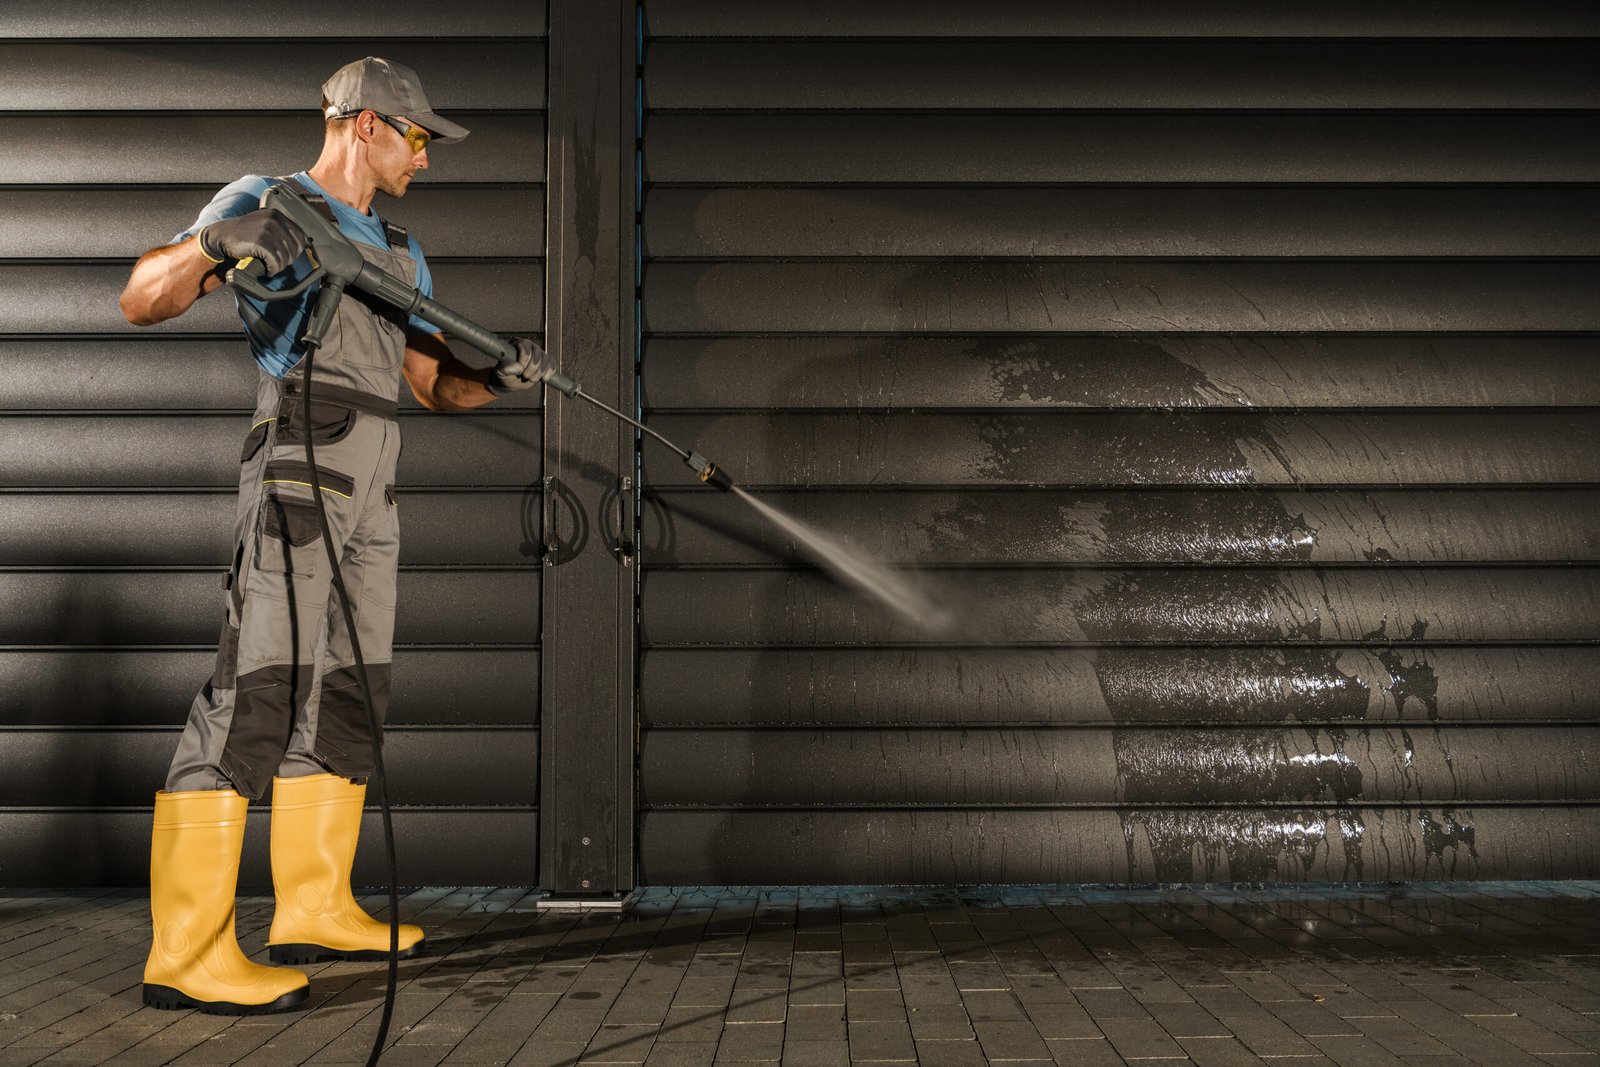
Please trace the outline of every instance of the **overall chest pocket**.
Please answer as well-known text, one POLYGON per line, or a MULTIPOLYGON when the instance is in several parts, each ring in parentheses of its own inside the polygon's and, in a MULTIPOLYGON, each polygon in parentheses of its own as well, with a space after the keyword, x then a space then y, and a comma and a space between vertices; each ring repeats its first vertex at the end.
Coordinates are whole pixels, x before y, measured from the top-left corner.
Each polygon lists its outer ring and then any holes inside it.
MULTIPOLYGON (((340 303, 329 345, 332 361, 389 372, 397 372, 402 364, 405 345, 406 316, 354 289, 347 289, 340 303)), ((367 262, 410 285, 415 285, 415 264, 411 259, 392 250, 382 251, 363 246, 361 252, 367 262)))

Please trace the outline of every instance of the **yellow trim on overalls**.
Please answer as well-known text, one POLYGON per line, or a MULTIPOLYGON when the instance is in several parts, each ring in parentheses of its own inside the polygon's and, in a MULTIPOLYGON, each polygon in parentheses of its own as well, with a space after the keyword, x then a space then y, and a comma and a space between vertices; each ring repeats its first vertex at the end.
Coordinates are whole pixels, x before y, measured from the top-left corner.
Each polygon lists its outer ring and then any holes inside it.
MULTIPOLYGON (((311 483, 297 480, 279 479, 264 480, 262 484, 292 484, 312 487, 311 483)), ((354 499, 350 494, 342 493, 336 490, 326 486, 321 486, 322 491, 331 493, 342 497, 346 499, 354 499)))
POLYGON ((270 417, 253 424, 250 428, 251 433, 255 429, 272 422, 275 421, 276 417, 270 417))

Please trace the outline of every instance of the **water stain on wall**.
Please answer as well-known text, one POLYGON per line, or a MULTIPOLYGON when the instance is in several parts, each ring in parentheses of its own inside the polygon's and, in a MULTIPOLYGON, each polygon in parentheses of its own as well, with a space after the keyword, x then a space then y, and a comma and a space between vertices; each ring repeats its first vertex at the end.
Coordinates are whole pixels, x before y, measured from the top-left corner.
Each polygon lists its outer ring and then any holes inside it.
MULTIPOLYGON (((1059 514, 1073 538, 1111 546, 1124 562, 1180 563, 1154 571, 1124 571, 1104 583, 1092 583, 1070 608, 1089 640, 1127 644, 1127 615, 1118 609, 1144 587, 1161 586, 1160 608, 1140 621, 1142 642, 1182 641, 1185 614, 1213 618, 1239 647, 1172 647, 1170 656, 1151 657, 1145 649, 1105 648, 1095 654, 1094 669, 1115 730, 1115 769, 1129 878, 1163 881, 1260 880, 1423 876, 1435 860, 1454 874, 1461 847, 1476 860, 1474 828, 1448 810, 1438 821, 1426 810, 1415 816, 1424 854, 1402 870, 1386 855, 1380 872, 1369 872, 1361 768, 1347 751, 1349 725, 1364 722, 1376 701, 1420 702, 1437 722, 1439 680, 1422 645, 1427 624, 1419 619, 1397 645, 1387 626, 1365 636, 1385 677, 1341 665, 1342 651, 1316 648, 1327 603, 1301 603, 1270 571, 1242 569, 1226 584, 1233 602, 1216 604, 1217 581, 1184 574, 1182 563, 1311 564, 1318 531, 1254 484, 1252 456, 1268 455, 1288 467, 1265 412, 1240 426, 1241 390, 1204 372, 1190 346, 1145 338, 1060 338, 976 340, 967 354, 990 365, 996 395, 1002 399, 1068 402, 1091 394, 1118 408, 1143 408, 1152 427, 1163 419, 1163 408, 1226 407, 1232 416, 1213 433, 1204 427, 1165 454, 1131 433, 1105 453, 1118 457, 1127 485, 1196 486, 1181 508, 1152 514, 1136 493, 1108 493, 1097 510, 1065 504, 1059 514), (1306 742, 1290 752, 1281 730, 1248 729, 1268 724, 1297 725, 1306 742), (1196 723, 1175 746, 1170 731, 1151 731, 1155 722, 1196 723), (1151 720, 1151 690, 1161 691, 1160 720, 1151 720)), ((1001 529, 973 494, 959 499, 922 528, 931 543, 975 559, 1001 529)), ((980 419, 979 472, 1003 482, 1036 456, 1012 419, 980 419)), ((1405 749, 1394 757, 1408 767, 1415 750, 1409 731, 1402 731, 1405 749)), ((1383 567, 1387 551, 1368 560, 1383 567)))

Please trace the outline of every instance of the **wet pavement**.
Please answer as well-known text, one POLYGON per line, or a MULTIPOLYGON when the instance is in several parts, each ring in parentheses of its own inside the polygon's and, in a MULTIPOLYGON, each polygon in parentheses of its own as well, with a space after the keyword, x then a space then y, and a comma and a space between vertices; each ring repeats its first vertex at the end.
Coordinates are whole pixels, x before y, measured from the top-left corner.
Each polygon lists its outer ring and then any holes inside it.
MULTIPOLYGON (((403 963, 385 1065, 606 1063, 687 1066, 765 1062, 805 1067, 866 1063, 1095 1065, 1155 1061, 1209 1065, 1600 1064, 1600 882, 1499 882, 1271 887, 659 888, 641 891, 623 913, 540 910, 527 888, 431 888, 405 894, 401 913, 429 931, 429 954, 403 963)), ((46 1064, 364 1064, 383 1008, 384 963, 313 966, 308 1010, 239 1019, 144 1008, 139 996, 149 917, 142 892, 0 893, 0 1067, 46 1064)), ((263 963, 271 895, 241 896, 237 922, 243 948, 263 963)))

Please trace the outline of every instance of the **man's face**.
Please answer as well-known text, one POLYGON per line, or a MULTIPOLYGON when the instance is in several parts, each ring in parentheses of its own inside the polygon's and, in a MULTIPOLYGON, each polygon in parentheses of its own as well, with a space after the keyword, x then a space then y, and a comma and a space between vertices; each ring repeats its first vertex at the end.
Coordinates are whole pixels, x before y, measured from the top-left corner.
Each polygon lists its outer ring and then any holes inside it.
MULTIPOLYGON (((425 133, 418 128, 409 139, 382 118, 374 116, 368 158, 377 188, 392 197, 403 197, 415 173, 428 167, 425 133), (417 150, 413 145, 420 142, 424 146, 417 150)), ((404 116, 393 116, 394 121, 402 126, 413 126, 404 116)))

